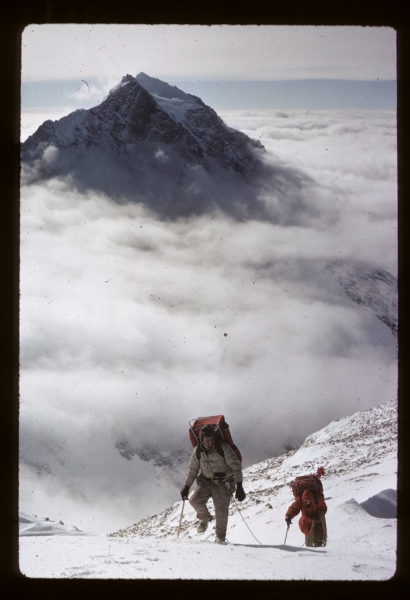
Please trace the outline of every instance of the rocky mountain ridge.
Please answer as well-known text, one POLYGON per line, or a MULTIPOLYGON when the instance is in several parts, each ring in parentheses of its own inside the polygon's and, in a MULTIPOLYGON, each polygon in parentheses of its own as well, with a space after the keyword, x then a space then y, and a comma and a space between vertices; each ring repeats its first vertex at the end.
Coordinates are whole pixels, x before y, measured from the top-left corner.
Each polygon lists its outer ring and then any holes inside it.
POLYGON ((375 269, 344 261, 334 261, 325 266, 329 271, 337 277, 339 283, 343 288, 348 297, 362 307, 373 312, 377 317, 389 327, 396 338, 398 337, 398 280, 390 273, 382 269, 375 269))
POLYGON ((57 121, 48 120, 22 144, 22 161, 29 162, 40 157, 44 144, 51 144, 59 150, 69 150, 79 157, 83 156, 91 145, 107 145, 118 155, 124 155, 132 144, 139 141, 146 141, 177 145, 183 157, 192 164, 198 164, 205 156, 214 158, 222 167, 230 167, 243 175, 247 173, 254 158, 251 149, 264 150, 260 141, 252 140, 242 133, 228 128, 213 110, 197 98, 165 83, 141 73, 136 77, 128 74, 122 78, 121 82, 110 91, 106 98, 100 105, 88 110, 80 109, 57 121), (155 94, 154 90, 163 95, 155 94))

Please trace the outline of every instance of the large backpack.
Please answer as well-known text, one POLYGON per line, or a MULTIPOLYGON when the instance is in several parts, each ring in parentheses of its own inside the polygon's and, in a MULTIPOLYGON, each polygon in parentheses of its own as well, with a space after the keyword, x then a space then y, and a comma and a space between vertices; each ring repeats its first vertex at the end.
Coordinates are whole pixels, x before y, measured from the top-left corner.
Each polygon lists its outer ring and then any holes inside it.
POLYGON ((217 451, 223 456, 224 456, 223 450, 219 442, 222 441, 226 442, 235 452, 239 460, 242 462, 242 457, 240 451, 234 443, 230 432, 228 422, 227 424, 223 415, 215 415, 217 416, 200 417, 193 419, 189 422, 189 435, 193 448, 197 447, 197 456, 199 460, 201 450, 200 442, 200 429, 206 425, 210 425, 214 428, 215 434, 215 446, 217 451))
POLYGON ((319 467, 316 474, 311 474, 299 476, 291 483, 292 490, 295 498, 302 495, 304 490, 308 490, 312 491, 313 495, 317 500, 317 495, 323 495, 323 486, 320 478, 324 473, 324 467, 319 467))

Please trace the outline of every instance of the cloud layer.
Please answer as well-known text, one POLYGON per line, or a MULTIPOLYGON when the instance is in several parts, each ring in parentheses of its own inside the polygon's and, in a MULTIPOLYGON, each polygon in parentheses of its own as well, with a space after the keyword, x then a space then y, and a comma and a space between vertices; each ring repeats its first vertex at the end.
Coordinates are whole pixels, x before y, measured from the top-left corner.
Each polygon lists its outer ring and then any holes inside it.
POLYGON ((21 480, 20 499, 22 510, 38 513, 58 504, 61 515, 48 515, 89 529, 111 531, 176 502, 190 450, 187 420, 202 414, 224 413, 244 457, 245 466, 284 451, 336 418, 383 403, 396 396, 397 344, 390 331, 375 315, 350 301, 326 265, 331 259, 351 260, 396 274, 396 202, 394 114, 314 112, 269 113, 225 114, 226 123, 262 140, 269 151, 272 169, 299 168, 318 183, 308 200, 314 217, 290 222, 236 221, 220 214, 162 222, 140 205, 114 203, 102 193, 75 191, 66 178, 21 187, 21 480), (162 455, 172 454, 173 470, 139 458, 138 454, 146 445, 159 444, 162 455), (119 454, 118 441, 136 452, 129 461, 119 454))

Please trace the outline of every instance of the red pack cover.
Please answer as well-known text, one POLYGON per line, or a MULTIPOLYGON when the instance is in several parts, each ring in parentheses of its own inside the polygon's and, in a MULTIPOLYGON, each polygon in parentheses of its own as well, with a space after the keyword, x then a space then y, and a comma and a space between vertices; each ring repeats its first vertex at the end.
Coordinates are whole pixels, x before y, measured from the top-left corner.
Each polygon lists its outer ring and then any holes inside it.
POLYGON ((193 447, 196 447, 199 442, 200 431, 203 426, 208 425, 213 426, 217 437, 230 445, 237 455, 240 461, 242 462, 242 457, 240 451, 234 443, 229 429, 229 425, 227 424, 223 415, 214 415, 216 416, 199 417, 196 419, 190 421, 189 436, 193 447))
POLYGON ((304 492, 303 491, 307 489, 317 493, 323 495, 323 487, 322 483, 316 475, 310 474, 296 477, 292 484, 292 489, 295 499, 304 492))

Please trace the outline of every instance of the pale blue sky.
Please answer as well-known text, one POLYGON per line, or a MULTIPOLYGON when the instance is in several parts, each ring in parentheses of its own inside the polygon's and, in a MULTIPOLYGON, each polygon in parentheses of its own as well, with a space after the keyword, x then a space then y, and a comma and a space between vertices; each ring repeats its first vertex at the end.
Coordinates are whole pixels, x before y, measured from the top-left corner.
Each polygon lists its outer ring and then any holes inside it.
MULTIPOLYGON (((205 82, 182 81, 163 78, 169 83, 178 87, 186 92, 198 96, 207 104, 216 110, 243 109, 273 109, 280 108, 291 109, 295 108, 322 109, 381 109, 396 110, 396 82, 391 80, 375 81, 335 80, 294 80, 259 82, 251 81, 235 81, 205 82)), ((57 111, 61 108, 69 106, 71 111, 80 108, 90 108, 101 103, 107 92, 104 83, 93 78, 88 78, 89 89, 83 81, 77 79, 22 83, 22 110, 46 111, 51 107, 57 111)))
POLYGON ((119 74, 145 72, 153 77, 198 81, 243 80, 321 79, 325 78, 366 80, 396 79, 396 34, 392 28, 347 26, 227 26, 151 25, 30 25, 23 31, 22 81, 84 78, 88 77, 117 78, 119 74))
POLYGON ((22 109, 67 106, 89 108, 101 102, 109 90, 127 73, 135 75, 142 71, 197 95, 216 109, 233 108, 396 108, 396 33, 394 29, 382 27, 252 26, 97 25, 30 25, 24 30, 22 38, 22 109))

